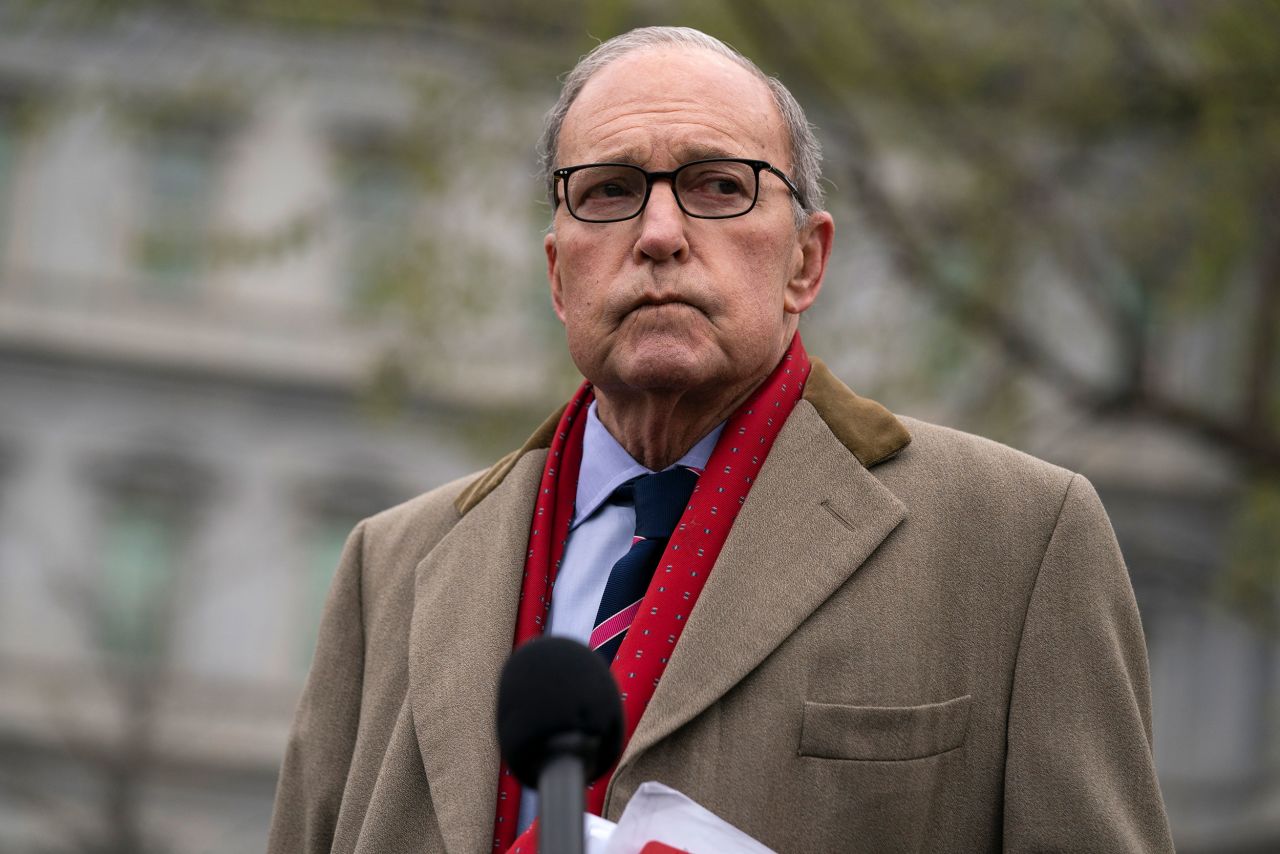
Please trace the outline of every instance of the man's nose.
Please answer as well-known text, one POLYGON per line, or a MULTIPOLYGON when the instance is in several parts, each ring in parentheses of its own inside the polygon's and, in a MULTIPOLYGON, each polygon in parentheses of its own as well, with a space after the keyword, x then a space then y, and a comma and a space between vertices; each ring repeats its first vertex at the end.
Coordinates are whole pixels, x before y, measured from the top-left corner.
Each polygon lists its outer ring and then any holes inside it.
POLYGON ((680 260, 688 251, 685 230, 687 222, 685 215, 677 203, 671 183, 664 180, 654 182, 646 207, 639 217, 641 231, 634 247, 640 257, 658 261, 672 259, 680 260))

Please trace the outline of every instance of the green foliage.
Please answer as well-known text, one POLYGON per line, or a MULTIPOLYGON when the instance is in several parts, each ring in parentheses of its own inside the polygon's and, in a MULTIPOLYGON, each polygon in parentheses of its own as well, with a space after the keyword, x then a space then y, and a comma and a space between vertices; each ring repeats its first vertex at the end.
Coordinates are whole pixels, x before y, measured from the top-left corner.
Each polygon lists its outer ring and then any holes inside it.
MULTIPOLYGON (((1007 354, 1084 406, 1137 406, 1170 396, 1161 355, 1182 348, 1182 339, 1240 326, 1234 359, 1193 364, 1179 387, 1213 390, 1202 398, 1176 398, 1194 411, 1193 427, 1208 436, 1241 435, 1220 422, 1222 401, 1243 400, 1268 419, 1268 442, 1279 427, 1271 414, 1280 390, 1268 293, 1280 287, 1280 212, 1280 53, 1273 46, 1280 23, 1280 0, 1156 2, 1152 0, 997 0, 977 5, 928 0, 710 0, 693 4, 662 0, 497 0, 492 2, 381 0, 68 0, 15 7, 43 20, 100 21, 153 12, 312 33, 342 30, 429 34, 423 44, 452 43, 484 57, 493 77, 464 82, 442 77, 419 81, 419 116, 405 140, 401 165, 422 193, 433 194, 477 165, 499 163, 533 144, 499 128, 470 126, 468 117, 486 114, 485 102, 527 96, 549 103, 557 74, 598 41, 638 25, 669 22, 700 27, 737 45, 796 91, 823 132, 834 207, 856 208, 898 263, 897 276, 931 296, 938 311, 1010 348, 1007 354), (1038 286, 1026 276, 1032 270, 1052 270, 1113 341, 1104 369, 1086 376, 1024 316, 1038 286), (905 188, 890 178, 897 170, 913 176, 905 188)), ((458 235, 410 230, 372 262, 357 296, 365 306, 403 304, 428 338, 432 322, 487 304, 477 277, 511 272, 486 260, 488 246, 457 245, 458 235)), ((947 364, 950 371, 1003 369, 993 365, 922 353, 922 366, 947 364)), ((251 241, 229 235, 219 256, 254 255, 251 241)), ((275 251, 308 231, 294 229, 262 250, 275 251)), ((1257 453, 1239 444, 1228 449, 1255 458, 1257 453)), ((981 413, 968 426, 984 429, 981 413)))
MULTIPOLYGON (((9 13, 73 25, 155 13, 308 34, 381 32, 480 57, 489 72, 465 79, 445 74, 415 80, 416 118, 401 140, 341 165, 353 183, 393 161, 396 182, 432 200, 470 180, 477 207, 540 222, 530 131, 554 95, 555 77, 599 41, 641 24, 693 25, 723 38, 784 79, 806 106, 824 142, 833 209, 855 212, 866 239, 886 247, 892 278, 926 296, 934 316, 924 319, 910 397, 889 396, 890 404, 954 397, 955 388, 972 388, 962 425, 1015 440, 1023 376, 1053 388, 1086 418, 1131 413, 1165 420, 1270 475, 1280 468, 1280 139, 1280 0, 1181 0, 994 0, 980 4, 925 0, 709 0, 694 4, 662 0, 498 0, 494 2, 382 0, 68 0, 52 4, 17 4, 9 13), (1039 308, 1049 288, 1061 290, 1104 340, 1080 360, 1080 337, 1039 308), (505 126, 488 119, 522 102, 532 106, 505 126), (514 163, 508 182, 472 179, 514 163)), ((449 214, 440 225, 406 224, 370 246, 354 295, 364 318, 395 315, 408 331, 385 388, 414 388, 439 360, 462 317, 485 317, 517 297, 546 316, 541 265, 506 255, 449 214)), ((322 231, 320 217, 267 236, 219 235, 211 263, 282 253, 322 231)), ((545 339, 559 349, 558 328, 548 322, 545 339)))
POLYGON ((1235 321, 1243 334, 1236 361, 1191 365, 1192 385, 1204 389, 1198 427, 1210 427, 1222 399, 1280 396, 1273 346, 1255 346, 1278 321, 1262 298, 1280 277, 1275 246, 1280 237, 1280 52, 1273 47, 1280 7, 1275 0, 1230 4, 1052 0, 971 4, 910 0, 895 3, 755 0, 722 5, 698 22, 747 46, 765 69, 776 70, 801 97, 824 132, 829 174, 838 188, 831 203, 859 206, 880 238, 912 262, 899 272, 979 331, 1033 338, 1041 370, 1075 400, 1145 401, 1168 393, 1157 354, 1179 349, 1184 336, 1219 335, 1235 321), (1075 295, 1118 343, 1104 382, 1064 370, 1070 357, 1039 338, 1041 330, 1019 318, 1018 303, 1038 289, 1024 278, 1029 265, 1060 272, 1075 295), (907 162, 916 178, 906 190, 886 178, 885 161, 907 162))

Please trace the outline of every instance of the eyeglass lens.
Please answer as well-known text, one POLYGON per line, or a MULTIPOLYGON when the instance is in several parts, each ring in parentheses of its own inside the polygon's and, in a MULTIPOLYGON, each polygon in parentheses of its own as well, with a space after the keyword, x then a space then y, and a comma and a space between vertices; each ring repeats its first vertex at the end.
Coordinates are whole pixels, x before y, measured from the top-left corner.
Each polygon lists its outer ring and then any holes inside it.
MULTIPOLYGON (((730 161, 710 161, 690 164, 679 169, 673 183, 674 192, 684 210, 691 215, 703 217, 727 217, 740 215, 751 209, 756 198, 758 174, 751 165, 730 161)), ((605 164, 587 167, 571 173, 567 182, 567 200, 574 215, 582 219, 600 221, 624 219, 637 214, 645 203, 647 180, 644 171, 635 166, 605 164)))

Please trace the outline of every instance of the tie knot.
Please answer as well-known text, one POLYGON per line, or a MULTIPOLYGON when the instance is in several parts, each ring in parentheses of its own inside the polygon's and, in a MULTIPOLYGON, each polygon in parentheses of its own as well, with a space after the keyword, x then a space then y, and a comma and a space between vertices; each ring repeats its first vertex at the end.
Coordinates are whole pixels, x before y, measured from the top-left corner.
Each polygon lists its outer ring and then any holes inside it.
POLYGON ((629 497, 634 504, 636 517, 636 536, 648 539, 665 539, 670 537, 684 510, 698 478, 697 473, 681 465, 662 472, 637 477, 619 486, 613 495, 615 499, 624 501, 629 497))

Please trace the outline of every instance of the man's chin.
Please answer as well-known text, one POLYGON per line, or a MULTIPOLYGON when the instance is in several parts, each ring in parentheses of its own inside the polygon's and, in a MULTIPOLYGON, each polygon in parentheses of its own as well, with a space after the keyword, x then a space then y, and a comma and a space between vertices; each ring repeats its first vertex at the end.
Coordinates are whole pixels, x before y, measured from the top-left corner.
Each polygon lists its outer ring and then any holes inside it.
POLYGON ((696 388, 715 381, 716 377, 712 367, 713 362, 708 356, 689 349, 675 350, 669 348, 657 353, 637 353, 620 360, 614 373, 619 384, 637 391, 679 391, 696 388))

